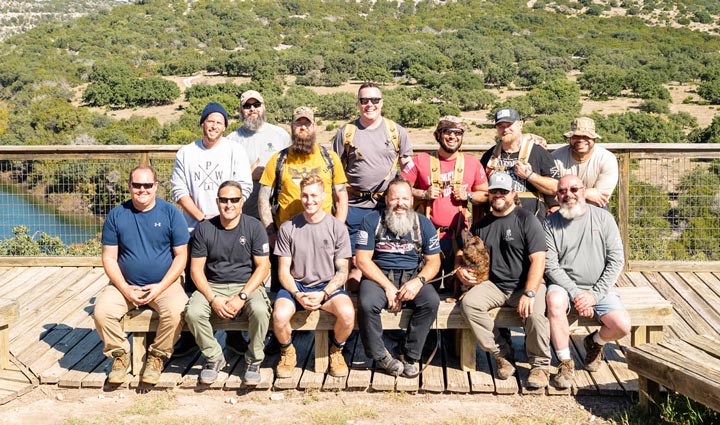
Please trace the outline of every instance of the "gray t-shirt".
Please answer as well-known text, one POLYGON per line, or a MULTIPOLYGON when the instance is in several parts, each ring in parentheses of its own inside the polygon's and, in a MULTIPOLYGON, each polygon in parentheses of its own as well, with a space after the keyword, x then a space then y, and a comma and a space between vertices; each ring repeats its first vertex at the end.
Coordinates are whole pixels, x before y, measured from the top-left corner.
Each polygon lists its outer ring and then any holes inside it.
POLYGON ((618 228, 611 214, 605 210, 588 204, 588 212, 571 220, 567 220, 558 212, 551 214, 544 223, 547 247, 545 277, 551 283, 564 287, 573 298, 584 290, 590 290, 594 298, 598 301, 604 297, 617 280, 623 268, 624 262, 623 246, 618 228))
MULTIPOLYGON (((264 167, 270 159, 273 154, 291 145, 291 140, 289 134, 281 127, 267 123, 266 122, 258 132, 249 132, 245 127, 241 127, 227 136, 227 139, 238 142, 245 149, 251 166, 257 161, 260 167, 264 167)), ((243 213, 259 219, 258 208, 258 195, 260 187, 259 181, 253 180, 253 189, 251 195, 245 202, 243 208, 243 213)))
MULTIPOLYGON (((383 192, 391 180, 399 172, 395 170, 388 175, 395 162, 396 155, 394 144, 389 140, 384 118, 382 123, 374 129, 368 129, 362 126, 357 119, 354 123, 357 127, 353 140, 353 146, 345 153, 344 138, 345 125, 340 129, 333 140, 333 149, 344 162, 347 156, 347 165, 345 171, 349 184, 354 190, 362 192, 383 192)), ((412 145, 404 128, 396 124, 398 132, 400 158, 407 156, 412 156, 412 145)), ((357 207, 370 208, 375 206, 376 200, 365 198, 359 198, 349 191, 349 205, 357 207)))
POLYGON ((559 172, 560 176, 571 175, 577 176, 582 180, 584 185, 589 188, 594 188, 605 191, 613 192, 618 182, 618 163, 614 154, 603 147, 596 144, 594 147, 593 153, 589 159, 583 162, 576 161, 572 156, 570 146, 566 145, 554 151, 552 155, 559 172))
POLYGON ((327 282, 335 275, 335 260, 352 257, 349 235, 345 224, 326 213, 325 217, 318 223, 308 223, 303 214, 301 213, 282 224, 278 232, 274 251, 275 255, 282 257, 292 257, 291 274, 296 280, 308 288, 314 287, 327 282))

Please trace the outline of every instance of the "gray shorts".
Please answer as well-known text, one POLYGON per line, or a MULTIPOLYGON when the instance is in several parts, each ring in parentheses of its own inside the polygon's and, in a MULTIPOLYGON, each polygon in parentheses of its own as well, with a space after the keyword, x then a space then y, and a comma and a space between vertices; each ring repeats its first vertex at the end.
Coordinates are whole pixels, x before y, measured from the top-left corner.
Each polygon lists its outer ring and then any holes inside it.
MULTIPOLYGON (((612 289, 606 294, 606 296, 599 300, 593 308, 595 315, 595 317, 599 322, 601 317, 608 313, 620 310, 624 311, 625 309, 621 302, 619 293, 616 290, 612 289)), ((573 301, 566 289, 559 285, 553 284, 549 284, 547 292, 549 294, 555 291, 562 291, 567 295, 569 304, 567 312, 569 313, 573 307, 573 301)))

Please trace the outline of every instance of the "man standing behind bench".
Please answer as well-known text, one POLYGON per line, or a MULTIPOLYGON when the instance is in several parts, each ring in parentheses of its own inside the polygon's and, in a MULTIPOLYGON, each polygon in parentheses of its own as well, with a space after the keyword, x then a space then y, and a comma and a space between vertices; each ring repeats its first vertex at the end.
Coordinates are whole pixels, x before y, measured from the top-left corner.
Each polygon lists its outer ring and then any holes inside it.
POLYGON ((210 320, 211 314, 223 319, 232 319, 242 313, 247 314, 249 323, 248 330, 250 341, 245 357, 247 367, 244 377, 245 385, 257 385, 261 379, 259 367, 264 358, 264 340, 269 326, 270 314, 270 302, 262 283, 269 273, 269 246, 266 232, 259 220, 242 213, 243 194, 241 185, 234 181, 225 181, 219 186, 216 202, 221 215, 199 223, 194 232, 192 244, 191 273, 197 289, 192 295, 185 311, 185 318, 206 362, 200 374, 200 383, 211 384, 217 379, 219 371, 225 366, 226 362, 220 345, 214 336, 210 320))
POLYGON ((96 328, 104 344, 103 353, 115 359, 107 381, 112 384, 123 384, 130 369, 130 346, 121 324, 122 317, 131 309, 146 305, 158 312, 159 321, 155 339, 149 350, 141 381, 155 385, 159 380, 164 360, 172 354, 174 344, 182 327, 182 315, 187 299, 179 279, 187 260, 187 245, 189 238, 186 221, 173 205, 156 197, 157 181, 155 170, 149 166, 138 166, 131 171, 128 185, 132 198, 109 212, 103 227, 102 238, 102 259, 104 270, 111 282, 97 298, 93 316, 96 328))
POLYGON ((277 367, 277 378, 287 378, 291 376, 296 365, 296 353, 291 341, 291 319, 296 310, 303 309, 312 311, 320 309, 328 312, 336 317, 330 353, 329 374, 336 377, 347 376, 349 371, 342 354, 343 347, 353 328, 355 320, 354 306, 343 288, 348 275, 349 261, 352 255, 349 235, 345 224, 323 210, 322 206, 327 195, 321 178, 316 174, 311 174, 300 180, 301 200, 304 211, 281 225, 276 239, 275 252, 279 259, 279 278, 283 288, 278 292, 273 311, 274 332, 281 346, 281 357, 277 367))
POLYGON ((560 209, 548 217, 545 223, 546 242, 548 246, 545 275, 550 284, 547 293, 547 308, 552 340, 560 363, 557 374, 551 383, 558 388, 570 388, 574 374, 574 363, 570 356, 568 323, 567 314, 572 306, 581 317, 595 317, 601 326, 600 330, 592 333, 583 340, 586 353, 584 364, 585 369, 592 372, 597 371, 601 363, 603 346, 606 342, 621 339, 630 332, 630 316, 621 303, 618 293, 612 289, 623 268, 624 254, 619 230, 611 214, 603 209, 586 203, 584 182, 577 176, 568 175, 560 179, 557 192, 560 209))

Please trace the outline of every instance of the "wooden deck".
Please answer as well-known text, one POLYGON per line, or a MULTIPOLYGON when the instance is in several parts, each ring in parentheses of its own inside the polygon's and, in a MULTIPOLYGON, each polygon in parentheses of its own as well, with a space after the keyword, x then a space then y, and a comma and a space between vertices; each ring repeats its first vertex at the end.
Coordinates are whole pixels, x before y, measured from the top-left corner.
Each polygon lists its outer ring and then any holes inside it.
MULTIPOLYGON (((101 267, 0 267, 0 298, 14 298, 20 302, 20 318, 10 331, 11 369, 0 372, 0 405, 40 385, 53 385, 76 388, 102 388, 111 362, 101 354, 102 344, 94 328, 91 316, 95 297, 108 282, 101 267)), ((298 349, 298 367, 292 378, 275 380, 272 367, 277 361, 277 356, 268 356, 261 369, 262 381, 258 387, 245 388, 241 378, 244 372, 244 362, 240 356, 225 352, 229 364, 211 389, 262 391, 292 389, 352 390, 507 394, 528 393, 523 384, 529 372, 527 359, 524 355, 522 331, 513 329, 513 344, 516 349, 517 377, 504 381, 494 379, 492 359, 481 351, 477 351, 477 372, 461 372, 449 333, 441 335, 441 347, 422 375, 417 379, 393 378, 381 372, 374 372, 372 361, 365 357, 359 337, 354 336, 349 340, 345 355, 351 369, 349 377, 341 379, 313 372, 313 334, 309 333, 295 335, 295 344, 298 349)), ((618 286, 652 286, 675 306, 674 324, 665 331, 665 337, 682 337, 698 334, 720 336, 720 271, 702 271, 702 265, 678 263, 658 263, 633 267, 622 275, 618 286)), ((580 368, 584 354, 582 339, 591 329, 581 328, 573 331, 571 349, 577 366, 576 385, 572 390, 558 391, 553 388, 542 390, 541 394, 609 394, 624 395, 637 391, 637 376, 627 368, 623 346, 609 344, 605 351, 607 358, 599 372, 589 373, 580 368)), ((202 359, 197 355, 168 361, 158 387, 196 387, 202 359)), ((224 331, 218 331, 218 338, 224 341, 224 331)), ((136 377, 129 386, 139 385, 136 377)), ((396 344, 388 338, 388 346, 396 344)))

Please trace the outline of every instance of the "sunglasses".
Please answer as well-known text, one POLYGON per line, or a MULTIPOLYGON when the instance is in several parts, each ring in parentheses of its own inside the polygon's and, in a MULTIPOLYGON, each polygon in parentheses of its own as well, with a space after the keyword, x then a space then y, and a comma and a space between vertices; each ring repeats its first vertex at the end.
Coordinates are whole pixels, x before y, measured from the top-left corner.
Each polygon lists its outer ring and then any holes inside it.
POLYGON ((358 99, 361 105, 366 105, 369 103, 367 102, 372 102, 373 106, 378 104, 382 101, 382 97, 372 97, 370 98, 366 97, 362 97, 358 99))
POLYGON ((459 129, 451 129, 447 128, 449 129, 443 129, 443 134, 447 135, 451 135, 462 136, 464 133, 464 131, 459 129))
POLYGON ((237 204, 243 198, 238 197, 234 197, 230 198, 226 197, 218 197, 218 199, 219 203, 224 204, 230 203, 235 204, 237 204))
POLYGON ((505 189, 491 189, 490 188, 489 193, 495 195, 497 194, 506 195, 510 193, 510 191, 505 189))
POLYGON ((242 108, 246 110, 248 110, 252 107, 256 108, 254 109, 258 109, 262 106, 262 102, 258 101, 251 103, 249 102, 242 105, 242 108))
POLYGON ((155 183, 143 183, 131 182, 131 188, 140 190, 139 189, 143 188, 147 190, 152 189, 155 185, 155 183))
POLYGON ((558 189, 557 192, 558 194, 563 195, 567 193, 568 191, 574 194, 583 189, 585 188, 583 187, 573 186, 567 189, 558 189))

